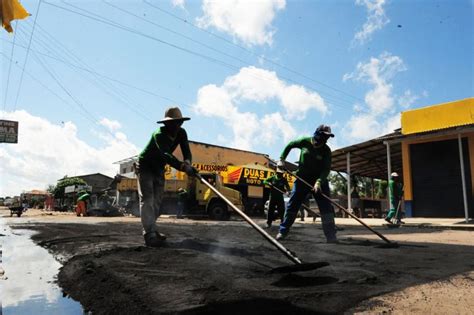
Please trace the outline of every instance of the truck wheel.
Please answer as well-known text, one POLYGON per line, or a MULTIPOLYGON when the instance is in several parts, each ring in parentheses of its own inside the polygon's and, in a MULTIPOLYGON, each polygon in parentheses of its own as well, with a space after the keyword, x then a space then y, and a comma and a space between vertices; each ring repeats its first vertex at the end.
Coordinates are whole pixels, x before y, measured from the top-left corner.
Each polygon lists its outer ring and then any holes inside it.
POLYGON ((211 219, 216 220, 228 220, 230 216, 228 209, 226 204, 222 202, 215 202, 210 205, 208 209, 208 213, 211 219))

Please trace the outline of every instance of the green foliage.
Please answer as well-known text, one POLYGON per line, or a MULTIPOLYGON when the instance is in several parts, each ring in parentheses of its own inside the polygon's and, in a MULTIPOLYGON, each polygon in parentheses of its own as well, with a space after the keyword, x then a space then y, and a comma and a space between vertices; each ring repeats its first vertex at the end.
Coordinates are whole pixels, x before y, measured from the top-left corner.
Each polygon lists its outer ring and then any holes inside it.
POLYGON ((380 199, 383 199, 387 197, 387 192, 388 182, 385 180, 381 180, 379 181, 378 182, 378 186, 377 190, 376 197, 380 199))
POLYGON ((49 184, 46 189, 46 191, 52 194, 54 193, 55 189, 55 185, 49 184))
MULTIPOLYGON (((375 179, 354 175, 355 176, 351 176, 351 190, 353 195, 355 189, 359 197, 372 198, 377 198, 382 199, 386 197, 387 183, 386 181, 375 179)), ((343 195, 347 195, 347 187, 346 178, 340 175, 335 172, 331 172, 328 178, 332 190, 332 194, 343 195)))
POLYGON ((331 195, 346 195, 347 193, 347 186, 345 178, 343 178, 338 174, 334 172, 331 172, 328 177, 328 180, 330 184, 331 190, 331 195))
POLYGON ((74 177, 70 178, 66 176, 63 179, 59 180, 53 191, 54 195, 55 198, 60 199, 64 198, 64 188, 68 186, 77 185, 86 185, 87 183, 82 179, 74 177))

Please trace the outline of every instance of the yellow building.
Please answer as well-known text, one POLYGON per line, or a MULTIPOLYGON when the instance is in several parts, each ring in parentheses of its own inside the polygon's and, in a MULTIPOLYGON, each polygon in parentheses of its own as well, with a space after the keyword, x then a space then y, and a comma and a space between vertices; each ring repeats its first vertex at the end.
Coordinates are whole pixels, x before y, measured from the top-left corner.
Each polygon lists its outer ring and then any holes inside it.
POLYGON ((401 140, 405 205, 406 211, 417 217, 467 217, 473 217, 474 208, 474 98, 467 99, 408 111, 401 113, 402 138, 401 140))
MULTIPOLYGON (((474 207, 474 98, 467 99, 401 112, 401 129, 387 135, 343 148, 334 151, 332 169, 349 174, 381 179, 389 179, 391 172, 395 171, 403 175, 404 193, 404 210, 407 216, 420 217, 464 217, 466 221, 473 217, 474 207)), ((347 200, 350 208, 351 201, 347 200)))

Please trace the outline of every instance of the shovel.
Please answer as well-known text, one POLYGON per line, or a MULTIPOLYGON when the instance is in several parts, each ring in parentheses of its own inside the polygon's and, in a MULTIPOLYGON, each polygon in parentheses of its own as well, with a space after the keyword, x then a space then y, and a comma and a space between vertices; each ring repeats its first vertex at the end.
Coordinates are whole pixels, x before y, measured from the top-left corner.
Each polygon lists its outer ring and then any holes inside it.
POLYGON ((223 200, 237 213, 258 232, 270 243, 274 246, 290 260, 295 264, 293 265, 280 267, 272 269, 269 273, 284 273, 313 270, 329 265, 330 264, 326 262, 304 263, 292 252, 286 248, 280 243, 266 232, 241 210, 233 204, 222 194, 212 185, 205 180, 199 173, 194 174, 200 181, 202 183, 212 190, 213 192, 223 200))
MULTIPOLYGON (((329 201, 329 202, 337 207, 343 211, 348 215, 353 218, 361 224, 379 237, 387 243, 387 244, 382 245, 379 247, 386 248, 398 248, 399 246, 398 244, 389 240, 380 233, 376 231, 370 227, 356 216, 351 213, 345 208, 332 200, 326 195, 321 192, 321 195, 329 201)), ((287 170, 285 169, 286 172, 292 175, 302 182, 303 183, 312 189, 313 189, 313 186, 311 185, 295 173, 287 170)), ((313 195, 315 195, 315 193, 313 190, 313 195)))

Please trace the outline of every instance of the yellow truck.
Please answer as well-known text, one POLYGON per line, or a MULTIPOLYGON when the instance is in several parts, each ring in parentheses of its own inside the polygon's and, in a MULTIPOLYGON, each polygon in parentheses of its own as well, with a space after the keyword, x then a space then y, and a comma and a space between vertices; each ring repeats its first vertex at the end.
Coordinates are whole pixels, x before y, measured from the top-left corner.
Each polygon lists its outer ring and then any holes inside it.
MULTIPOLYGON (((229 220, 231 213, 231 208, 221 199, 195 177, 189 177, 180 172, 173 174, 167 173, 165 177, 165 192, 162 204, 162 212, 166 214, 176 214, 178 197, 178 188, 184 188, 188 193, 188 197, 185 203, 184 215, 192 216, 193 215, 206 215, 212 219, 217 220, 229 220)), ((212 172, 200 172, 201 177, 215 186, 217 190, 221 193, 238 208, 243 210, 242 196, 240 192, 234 189, 224 186, 223 179, 220 174, 212 172)), ((122 194, 137 196, 137 180, 134 178, 121 178, 117 185, 117 190, 122 194)), ((130 213, 137 214, 137 209, 132 209, 130 213)), ((134 203, 134 208, 138 207, 138 203, 134 203)))
MULTIPOLYGON (((224 201, 211 191, 211 189, 206 186, 197 179, 198 178, 192 178, 188 178, 188 183, 187 187, 183 187, 189 192, 189 199, 186 207, 190 213, 206 213, 211 219, 220 220, 229 220, 231 213, 231 209, 224 201)), ((201 172, 200 174, 202 178, 210 183, 232 203, 241 210, 243 210, 243 205, 241 193, 234 189, 224 186, 222 176, 215 173, 211 173, 201 172)))

